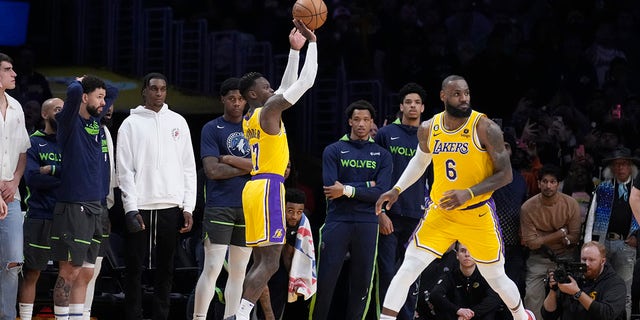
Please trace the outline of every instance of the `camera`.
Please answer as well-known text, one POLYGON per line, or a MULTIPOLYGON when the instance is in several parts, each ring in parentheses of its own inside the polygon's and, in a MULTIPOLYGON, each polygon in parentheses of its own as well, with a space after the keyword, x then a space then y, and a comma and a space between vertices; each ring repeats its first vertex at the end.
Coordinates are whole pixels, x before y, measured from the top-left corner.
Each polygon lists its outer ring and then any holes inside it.
POLYGON ((554 271, 554 276, 555 280, 559 283, 570 283, 569 275, 575 279, 580 279, 584 277, 584 273, 586 270, 586 264, 568 259, 556 259, 557 268, 554 271))

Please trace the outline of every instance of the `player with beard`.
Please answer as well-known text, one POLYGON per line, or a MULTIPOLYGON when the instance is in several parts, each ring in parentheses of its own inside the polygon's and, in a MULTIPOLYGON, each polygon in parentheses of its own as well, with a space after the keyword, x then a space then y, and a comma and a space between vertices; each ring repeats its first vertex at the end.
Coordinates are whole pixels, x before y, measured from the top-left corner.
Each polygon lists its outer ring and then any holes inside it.
POLYGON ((114 189, 116 185, 114 156, 115 152, 112 136, 109 130, 113 122, 112 116, 115 107, 112 105, 107 108, 105 113, 100 122, 100 136, 103 158, 102 156, 103 172, 101 180, 104 188, 104 196, 101 201, 102 207, 101 219, 102 229, 102 238, 97 258, 93 269, 83 268, 79 276, 78 281, 82 281, 83 285, 86 283, 86 296, 84 304, 82 320, 89 320, 93 301, 96 281, 101 269, 103 258, 110 248, 109 238, 111 231, 111 222, 109 216, 109 210, 114 204, 114 189))
POLYGON ((409 286, 432 261, 441 257, 456 240, 468 247, 469 253, 477 263, 478 270, 509 308, 516 320, 536 319, 531 312, 524 309, 517 287, 507 276, 504 270, 504 258, 500 231, 495 216, 495 206, 491 197, 492 192, 513 180, 508 151, 504 147, 503 135, 499 126, 483 114, 473 110, 470 105, 470 91, 465 78, 453 74, 443 81, 439 97, 444 104, 445 110, 420 125, 417 133, 419 142, 416 153, 394 187, 380 196, 376 204, 376 213, 380 214, 384 204, 387 211, 397 201, 400 193, 410 187, 424 172, 429 164, 433 161, 434 179, 425 214, 407 248, 402 265, 392 280, 388 290, 398 294, 386 295, 380 319, 395 319, 404 303, 409 286))
POLYGON ((60 151, 56 139, 57 123, 54 115, 61 110, 64 102, 58 98, 52 98, 47 100, 42 104, 41 113, 45 126, 43 130, 36 130, 31 136, 31 146, 27 151, 27 162, 24 177, 29 196, 25 200, 28 207, 23 225, 24 239, 24 261, 22 277, 19 288, 19 313, 21 319, 30 320, 32 316, 36 292, 36 284, 39 278, 41 271, 45 269, 49 260, 51 260, 50 238, 51 222, 56 201, 56 193, 60 185, 60 175, 62 171, 60 151))
POLYGON ((81 319, 87 285, 76 281, 82 268, 94 269, 102 234, 102 227, 100 217, 102 210, 101 202, 105 191, 101 182, 104 168, 102 164, 102 144, 99 127, 100 119, 107 110, 103 107, 111 105, 117 96, 117 88, 105 85, 104 81, 94 76, 84 76, 71 83, 68 87, 64 108, 55 116, 58 123, 57 140, 64 158, 63 166, 73 169, 63 171, 51 230, 52 258, 59 263, 59 272, 53 294, 55 319, 81 319))

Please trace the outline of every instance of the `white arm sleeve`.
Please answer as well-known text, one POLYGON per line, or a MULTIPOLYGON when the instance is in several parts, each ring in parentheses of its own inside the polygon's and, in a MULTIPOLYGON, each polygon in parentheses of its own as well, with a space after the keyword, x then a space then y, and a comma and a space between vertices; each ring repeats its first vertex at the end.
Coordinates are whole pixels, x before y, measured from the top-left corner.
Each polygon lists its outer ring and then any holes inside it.
POLYGON ((281 82, 280 86, 275 92, 275 94, 279 94, 284 92, 288 88, 296 81, 298 76, 299 60, 299 51, 290 49, 287 66, 286 66, 281 82))
POLYGON ((394 187, 400 187, 400 193, 408 188, 412 185, 421 177, 432 160, 432 154, 423 152, 418 144, 416 149, 416 153, 410 161, 397 182, 394 187))
POLYGON ((285 100, 293 105, 297 102, 300 98, 314 83, 318 67, 317 62, 317 42, 309 42, 304 65, 301 71, 300 76, 292 85, 283 92, 283 96, 285 100))

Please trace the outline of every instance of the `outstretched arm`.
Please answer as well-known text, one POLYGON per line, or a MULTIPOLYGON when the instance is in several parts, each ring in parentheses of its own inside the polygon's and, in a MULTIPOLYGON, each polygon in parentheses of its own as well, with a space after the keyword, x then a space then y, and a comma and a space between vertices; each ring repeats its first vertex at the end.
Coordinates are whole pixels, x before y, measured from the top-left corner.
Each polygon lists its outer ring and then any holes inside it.
POLYGON ((281 82, 280 86, 275 92, 276 95, 281 94, 287 89, 298 79, 299 57, 300 50, 304 45, 307 39, 294 27, 291 31, 289 35, 289 40, 291 47, 289 54, 287 65, 284 72, 281 82))
POLYGON ((299 77, 294 83, 281 94, 277 94, 273 96, 266 102, 260 115, 260 124, 263 130, 269 134, 277 134, 280 129, 281 113, 297 102, 300 98, 314 83, 318 67, 317 62, 317 52, 316 37, 300 20, 293 20, 298 30, 309 42, 306 55, 305 62, 299 77))

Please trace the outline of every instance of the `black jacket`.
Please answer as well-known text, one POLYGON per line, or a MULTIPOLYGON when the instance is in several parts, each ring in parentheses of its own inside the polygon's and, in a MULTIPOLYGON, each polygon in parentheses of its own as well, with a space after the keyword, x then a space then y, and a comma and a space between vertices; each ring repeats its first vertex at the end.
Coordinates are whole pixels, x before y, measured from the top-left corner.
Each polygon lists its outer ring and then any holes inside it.
POLYGON ((467 279, 457 265, 453 270, 444 274, 436 284, 431 292, 430 299, 435 309, 438 319, 457 319, 456 311, 461 308, 467 308, 473 310, 475 314, 474 319, 493 319, 494 315, 501 303, 499 296, 493 291, 477 269, 467 279))
POLYGON ((625 303, 626 297, 626 287, 624 282, 616 273, 609 263, 605 263, 604 269, 600 276, 592 281, 585 281, 585 283, 579 285, 583 292, 595 299, 588 310, 583 307, 581 303, 569 295, 559 292, 557 304, 557 308, 554 313, 546 311, 543 305, 541 312, 544 320, 555 320, 561 317, 565 320, 577 319, 582 320, 622 320, 626 319, 625 303))

